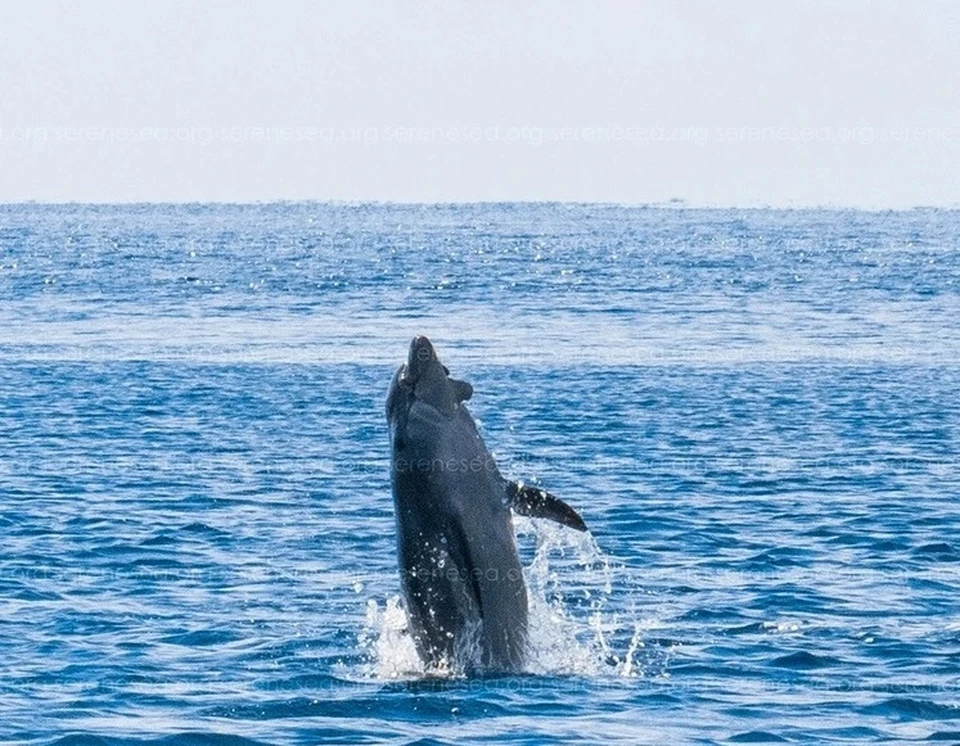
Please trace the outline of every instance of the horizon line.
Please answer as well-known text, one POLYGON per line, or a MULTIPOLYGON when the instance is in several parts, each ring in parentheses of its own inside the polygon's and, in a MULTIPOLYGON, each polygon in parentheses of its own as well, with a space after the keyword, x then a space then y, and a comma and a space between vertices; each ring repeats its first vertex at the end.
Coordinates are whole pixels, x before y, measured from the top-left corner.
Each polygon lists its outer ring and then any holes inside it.
POLYGON ((0 207, 33 206, 90 206, 94 207, 175 206, 207 205, 220 206, 319 205, 354 207, 380 206, 389 207, 453 207, 506 205, 629 208, 683 210, 804 211, 873 212, 952 211, 960 209, 960 202, 937 204, 916 204, 908 206, 885 206, 829 203, 810 203, 783 205, 692 202, 678 198, 659 201, 562 200, 544 199, 494 199, 433 201, 417 200, 310 198, 271 198, 252 200, 211 199, 207 200, 88 200, 78 199, 48 200, 38 199, 0 200, 0 207))

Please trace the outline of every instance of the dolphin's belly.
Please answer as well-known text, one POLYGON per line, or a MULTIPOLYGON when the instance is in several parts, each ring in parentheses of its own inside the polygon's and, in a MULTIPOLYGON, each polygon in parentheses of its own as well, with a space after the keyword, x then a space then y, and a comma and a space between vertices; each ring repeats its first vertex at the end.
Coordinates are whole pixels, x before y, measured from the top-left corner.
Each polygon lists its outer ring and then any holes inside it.
POLYGON ((398 555, 404 596, 411 629, 420 654, 432 666, 444 661, 460 667, 515 671, 522 666, 527 620, 527 600, 520 562, 517 556, 510 512, 504 501, 504 482, 475 430, 449 427, 443 432, 424 432, 432 423, 411 423, 405 434, 409 447, 393 461, 393 482, 398 531, 398 555))
POLYGON ((470 649, 482 618, 478 598, 471 584, 471 577, 458 556, 446 549, 450 542, 444 529, 439 527, 426 528, 420 521, 409 522, 399 526, 399 561, 403 594, 411 633, 421 656, 429 666, 446 665, 451 668, 466 656, 470 659, 470 649))

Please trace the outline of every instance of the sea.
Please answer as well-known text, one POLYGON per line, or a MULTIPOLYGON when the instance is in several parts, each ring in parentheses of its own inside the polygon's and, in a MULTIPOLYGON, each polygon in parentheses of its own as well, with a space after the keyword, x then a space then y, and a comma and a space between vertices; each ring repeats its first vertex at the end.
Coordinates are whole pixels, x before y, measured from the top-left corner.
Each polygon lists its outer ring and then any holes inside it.
POLYGON ((729 209, 593 204, 29 204, 0 204, 0 742, 43 746, 342 744, 570 744, 960 743, 960 210, 729 209), (470 409, 505 476, 540 485, 573 506, 590 526, 587 535, 529 517, 514 520, 532 610, 526 671, 513 676, 469 677, 425 674, 408 635, 400 593, 384 402, 391 377, 416 334, 429 335, 451 374, 474 385, 470 409))

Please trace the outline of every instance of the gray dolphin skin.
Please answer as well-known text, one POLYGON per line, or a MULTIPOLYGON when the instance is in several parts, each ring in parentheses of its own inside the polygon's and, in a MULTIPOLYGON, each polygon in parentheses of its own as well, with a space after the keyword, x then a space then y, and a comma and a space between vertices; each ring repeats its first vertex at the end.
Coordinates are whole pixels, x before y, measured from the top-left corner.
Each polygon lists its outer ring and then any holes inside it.
POLYGON ((527 636, 527 595, 514 538, 511 509, 518 514, 553 520, 583 532, 587 528, 575 510, 547 492, 503 479, 464 403, 474 394, 471 384, 451 378, 427 337, 417 336, 410 345, 407 363, 399 368, 393 378, 386 403, 392 455, 391 474, 395 505, 401 586, 410 632, 428 672, 448 671, 461 674, 492 674, 517 672, 523 669, 527 636))

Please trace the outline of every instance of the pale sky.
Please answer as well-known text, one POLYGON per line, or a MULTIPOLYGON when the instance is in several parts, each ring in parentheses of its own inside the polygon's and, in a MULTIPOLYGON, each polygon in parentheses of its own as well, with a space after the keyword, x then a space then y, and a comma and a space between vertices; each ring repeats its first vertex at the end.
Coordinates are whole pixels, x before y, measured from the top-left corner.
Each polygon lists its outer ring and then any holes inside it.
POLYGON ((0 201, 163 201, 380 200, 410 202, 505 200, 547 200, 646 203, 680 199, 696 205, 909 207, 920 205, 960 206, 960 2, 587 2, 536 1, 319 2, 272 0, 268 2, 42 2, 5 3, 0 21, 0 201))

